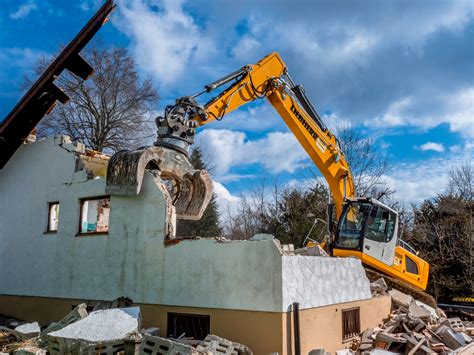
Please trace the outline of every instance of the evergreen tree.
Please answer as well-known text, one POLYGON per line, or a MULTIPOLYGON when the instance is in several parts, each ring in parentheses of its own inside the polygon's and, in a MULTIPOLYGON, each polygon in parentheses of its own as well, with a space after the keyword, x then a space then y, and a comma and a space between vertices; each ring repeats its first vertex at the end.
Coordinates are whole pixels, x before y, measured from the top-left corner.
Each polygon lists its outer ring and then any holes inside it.
MULTIPOLYGON (((210 238, 220 236, 222 231, 219 222, 219 213, 215 195, 213 194, 211 199, 201 219, 196 221, 190 220, 178 220, 177 225, 177 236, 184 237, 197 236, 205 238, 210 238)), ((207 165, 204 160, 202 152, 200 148, 196 146, 192 151, 189 160, 195 169, 207 169, 207 165)))

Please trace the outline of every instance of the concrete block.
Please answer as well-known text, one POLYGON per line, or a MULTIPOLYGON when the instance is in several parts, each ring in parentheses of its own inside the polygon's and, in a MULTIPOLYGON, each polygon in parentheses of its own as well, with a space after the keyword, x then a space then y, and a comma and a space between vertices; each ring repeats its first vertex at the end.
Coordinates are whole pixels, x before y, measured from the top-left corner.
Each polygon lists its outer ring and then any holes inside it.
POLYGON ((199 354, 208 354, 199 351, 190 346, 182 344, 172 340, 146 334, 143 337, 140 347, 140 354, 182 354, 180 355, 190 354, 194 355, 199 354))
POLYGON ((87 317, 69 325, 57 331, 48 334, 49 337, 82 340, 90 342, 106 342, 124 339, 129 333, 137 332, 141 324, 140 307, 131 307, 129 308, 121 308, 104 310, 93 312, 87 317))
POLYGON ((204 353, 221 354, 229 354, 250 355, 254 354, 249 348, 244 345, 237 343, 231 341, 217 336, 212 334, 208 334, 201 345, 198 345, 196 349, 204 353))
POLYGON ((41 330, 39 325, 38 322, 33 322, 35 323, 28 323, 21 325, 17 326, 15 329, 16 331, 26 335, 35 336, 39 335, 39 334, 41 330))
POLYGON ((417 318, 425 318, 430 317, 433 315, 432 314, 429 310, 422 306, 418 305, 414 302, 409 306, 409 313, 412 317, 417 318))
POLYGON ((453 330, 449 327, 445 325, 442 325, 436 332, 436 333, 443 341, 447 346, 453 350, 455 350, 461 347, 462 346, 464 346, 465 342, 464 338, 458 333, 453 330))
POLYGON ((397 306, 401 306, 406 308, 408 309, 413 302, 414 300, 412 296, 406 294, 399 291, 395 289, 392 289, 388 291, 392 299, 392 303, 397 306))
POLYGON ((441 324, 449 326, 454 330, 458 332, 465 332, 466 330, 466 329, 463 323, 459 317, 455 317, 453 318, 449 318, 441 324))

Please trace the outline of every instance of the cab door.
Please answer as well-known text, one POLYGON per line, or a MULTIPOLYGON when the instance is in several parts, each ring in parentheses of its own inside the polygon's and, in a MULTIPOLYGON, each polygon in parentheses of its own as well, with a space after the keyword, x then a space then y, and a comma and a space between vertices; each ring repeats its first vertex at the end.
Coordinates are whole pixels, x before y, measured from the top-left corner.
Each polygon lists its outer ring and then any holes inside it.
POLYGON ((368 255, 388 265, 392 265, 394 259, 388 260, 384 257, 384 249, 386 242, 386 233, 389 222, 390 212, 377 205, 372 205, 367 218, 364 234, 363 253, 368 255))

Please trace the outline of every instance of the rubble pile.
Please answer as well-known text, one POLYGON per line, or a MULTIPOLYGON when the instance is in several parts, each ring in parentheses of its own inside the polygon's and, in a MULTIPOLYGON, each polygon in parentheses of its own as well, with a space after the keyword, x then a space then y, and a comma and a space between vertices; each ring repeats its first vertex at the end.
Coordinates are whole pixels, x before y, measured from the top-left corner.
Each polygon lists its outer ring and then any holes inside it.
POLYGON ((392 301, 392 311, 388 319, 379 327, 366 329, 353 343, 352 349, 362 354, 435 354, 440 353, 465 355, 474 354, 474 343, 472 338, 474 331, 470 322, 464 322, 457 318, 447 318, 442 309, 435 309, 421 302, 414 300, 412 296, 403 293, 397 290, 389 290, 382 278, 370 284, 373 294, 390 294, 392 301))
POLYGON ((5 353, 18 355, 31 354, 37 355, 50 354, 123 354, 127 355, 138 354, 181 354, 198 355, 221 354, 252 355, 252 351, 248 347, 211 334, 203 340, 196 340, 187 338, 177 339, 164 338, 159 336, 159 328, 151 328, 143 329, 141 325, 142 321, 139 307, 116 308, 131 305, 131 302, 104 302, 98 303, 92 312, 88 314, 86 304, 81 304, 77 306, 59 322, 50 324, 42 329, 37 322, 31 323, 26 323, 7 318, 0 318, 0 331, 0 355, 5 353))

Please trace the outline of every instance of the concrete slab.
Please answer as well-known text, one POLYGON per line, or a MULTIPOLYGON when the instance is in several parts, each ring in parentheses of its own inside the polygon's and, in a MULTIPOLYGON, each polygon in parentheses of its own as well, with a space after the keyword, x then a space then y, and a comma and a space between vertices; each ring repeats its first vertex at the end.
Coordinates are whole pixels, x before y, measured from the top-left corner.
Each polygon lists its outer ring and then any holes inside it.
POLYGON ((41 330, 39 325, 38 322, 35 322, 31 323, 27 323, 16 327, 15 330, 23 334, 35 336, 39 334, 41 330))
POLYGON ((54 337, 82 340, 90 342, 102 342, 113 341, 123 339, 130 333, 138 331, 141 322, 140 307, 132 307, 130 308, 124 308, 103 310, 90 313, 89 316, 70 325, 60 330, 49 333, 49 336, 54 337))
POLYGON ((406 308, 409 308, 411 304, 414 300, 412 296, 406 294, 399 291, 395 289, 391 289, 390 291, 389 289, 389 293, 392 298, 392 302, 396 305, 398 306, 402 306, 406 308))

